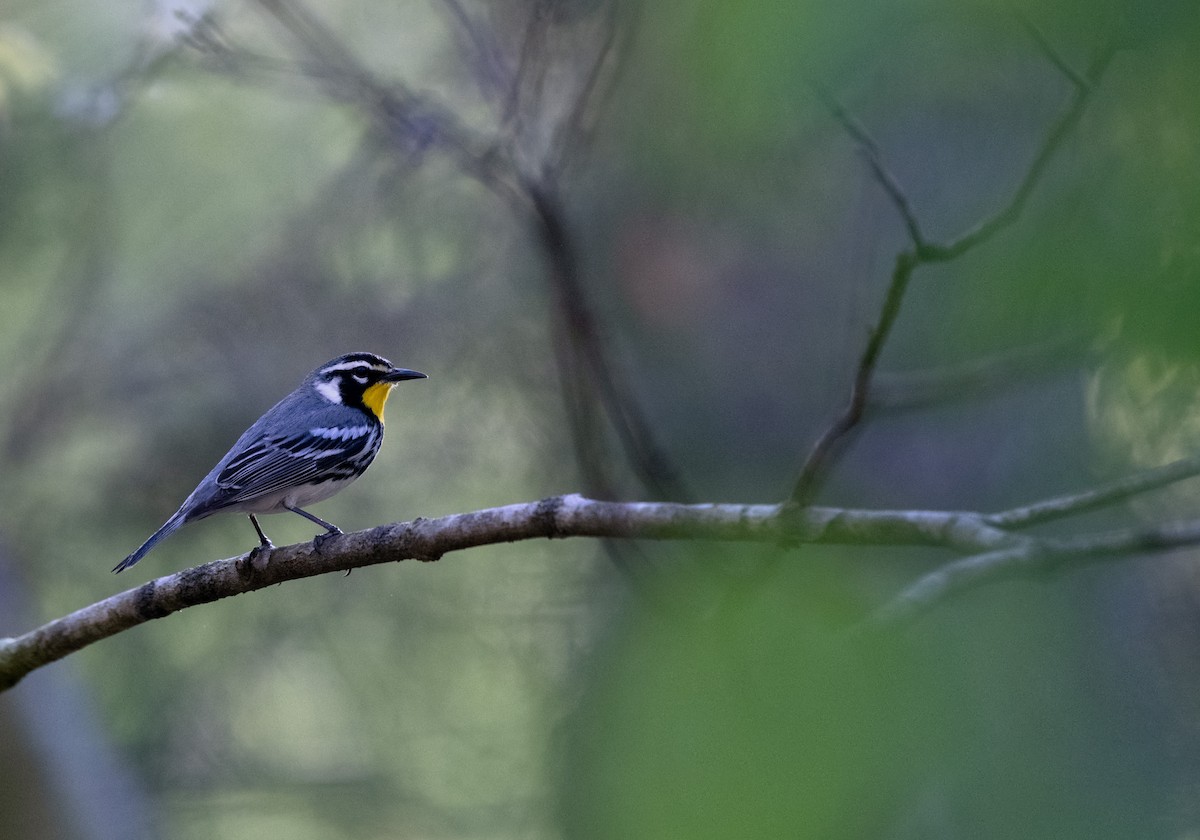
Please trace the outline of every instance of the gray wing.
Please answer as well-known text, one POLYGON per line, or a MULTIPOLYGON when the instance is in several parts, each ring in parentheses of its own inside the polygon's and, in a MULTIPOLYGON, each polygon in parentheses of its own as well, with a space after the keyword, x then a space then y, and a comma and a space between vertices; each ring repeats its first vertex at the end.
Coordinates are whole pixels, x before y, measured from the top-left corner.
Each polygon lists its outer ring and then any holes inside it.
POLYGON ((365 424, 360 426, 325 430, 325 437, 308 432, 286 436, 271 436, 260 438, 231 457, 216 475, 217 492, 212 507, 226 507, 272 494, 288 488, 320 480, 331 480, 354 477, 373 456, 378 444, 378 431, 365 424))

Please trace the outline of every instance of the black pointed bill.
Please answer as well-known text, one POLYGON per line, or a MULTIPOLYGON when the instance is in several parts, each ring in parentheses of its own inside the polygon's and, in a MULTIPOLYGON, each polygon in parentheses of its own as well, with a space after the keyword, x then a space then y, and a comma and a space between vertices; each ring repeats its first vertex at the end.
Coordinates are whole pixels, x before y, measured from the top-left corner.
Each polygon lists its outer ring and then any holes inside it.
POLYGON ((398 382, 408 380, 428 378, 426 374, 414 370, 399 368, 395 368, 381 377, 381 381, 386 382, 398 382))

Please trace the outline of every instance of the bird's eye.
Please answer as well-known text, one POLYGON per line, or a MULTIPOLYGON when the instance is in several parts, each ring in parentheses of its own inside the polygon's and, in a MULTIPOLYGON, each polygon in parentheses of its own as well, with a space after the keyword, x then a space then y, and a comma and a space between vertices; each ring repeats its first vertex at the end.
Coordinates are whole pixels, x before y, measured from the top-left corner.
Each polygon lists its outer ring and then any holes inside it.
POLYGON ((361 370, 351 374, 351 378, 358 383, 365 385, 368 381, 368 377, 365 371, 361 370))

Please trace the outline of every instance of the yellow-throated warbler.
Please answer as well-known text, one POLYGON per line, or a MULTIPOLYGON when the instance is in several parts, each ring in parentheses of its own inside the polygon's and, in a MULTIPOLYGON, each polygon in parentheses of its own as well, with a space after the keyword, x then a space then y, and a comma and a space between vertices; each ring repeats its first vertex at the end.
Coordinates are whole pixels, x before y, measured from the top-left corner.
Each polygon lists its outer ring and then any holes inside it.
POLYGON ((258 419, 240 438, 160 529, 112 570, 117 573, 139 562, 157 543, 185 524, 225 511, 247 513, 265 549, 273 547, 254 515, 292 511, 327 529, 320 537, 343 533, 338 528, 301 508, 332 496, 360 476, 372 462, 382 443, 384 406, 392 386, 403 380, 427 378, 423 373, 396 367, 384 358, 363 351, 340 356, 311 372, 301 385, 258 419))

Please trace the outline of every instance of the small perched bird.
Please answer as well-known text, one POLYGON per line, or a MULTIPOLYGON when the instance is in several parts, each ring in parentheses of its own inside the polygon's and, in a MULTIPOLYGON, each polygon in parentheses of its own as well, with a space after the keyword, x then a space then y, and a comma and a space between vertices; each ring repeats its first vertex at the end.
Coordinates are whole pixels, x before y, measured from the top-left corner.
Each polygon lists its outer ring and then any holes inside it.
POLYGON ((357 352, 337 357, 310 373, 301 385, 258 419, 239 439, 175 512, 153 535, 112 570, 117 573, 137 563, 159 542, 185 524, 225 511, 247 513, 264 549, 273 548, 254 515, 292 511, 327 529, 314 542, 343 531, 302 508, 330 497, 363 474, 379 450, 384 433, 383 410, 391 388, 400 381, 426 378, 426 374, 401 368, 373 353, 357 352))

